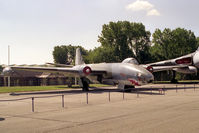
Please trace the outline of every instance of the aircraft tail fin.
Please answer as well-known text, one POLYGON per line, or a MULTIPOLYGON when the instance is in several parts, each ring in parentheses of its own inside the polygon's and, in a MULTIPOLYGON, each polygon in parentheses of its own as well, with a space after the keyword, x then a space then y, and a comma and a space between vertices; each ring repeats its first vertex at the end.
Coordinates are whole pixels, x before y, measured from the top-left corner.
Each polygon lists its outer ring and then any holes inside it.
POLYGON ((80 65, 85 64, 82 57, 80 49, 81 48, 77 48, 76 51, 75 64, 76 65, 80 65))
POLYGON ((199 51, 199 47, 198 47, 196 51, 199 51))

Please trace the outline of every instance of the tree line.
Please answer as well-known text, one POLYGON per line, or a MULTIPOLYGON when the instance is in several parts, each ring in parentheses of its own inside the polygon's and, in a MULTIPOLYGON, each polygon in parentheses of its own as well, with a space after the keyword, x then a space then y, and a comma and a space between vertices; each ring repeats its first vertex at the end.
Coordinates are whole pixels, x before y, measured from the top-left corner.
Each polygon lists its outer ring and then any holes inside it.
MULTIPOLYGON (((116 22, 109 22, 109 24, 103 24, 101 33, 98 37, 98 41, 102 46, 96 47, 92 50, 87 50, 81 46, 63 45, 59 46, 55 46, 53 52, 54 62, 64 64, 74 64, 75 54, 75 49, 80 46, 85 62, 88 63, 92 63, 109 62, 107 63, 116 62, 120 62, 126 58, 131 57, 137 59, 140 64, 150 63, 174 58, 194 52, 198 48, 199 44, 199 37, 196 37, 194 33, 190 30, 183 28, 178 28, 174 29, 166 28, 163 30, 157 28, 153 34, 146 30, 145 26, 141 23, 132 22, 126 21, 120 21, 116 22)), ((155 74, 158 79, 156 80, 170 80, 171 72, 159 72, 155 74)), ((199 77, 195 75, 185 75, 178 73, 177 75, 177 79, 198 79, 199 77)))
POLYGON ((64 45, 59 46, 55 46, 53 52, 54 62, 64 64, 70 63, 74 63, 75 54, 75 50, 78 46, 81 48, 83 55, 87 63, 112 62, 120 62, 126 58, 132 57, 138 60, 138 62, 142 64, 147 63, 169 59, 175 58, 195 51, 199 45, 199 37, 196 37, 191 30, 187 30, 183 28, 177 28, 172 30, 169 28, 165 28, 164 30, 156 29, 153 34, 146 30, 144 25, 142 23, 138 23, 126 21, 120 21, 116 22, 109 22, 109 24, 103 24, 101 33, 98 37, 98 41, 102 45, 91 50, 87 50, 80 46, 64 45), (152 37, 152 40, 149 39, 152 37))
MULTIPOLYGON (((81 46, 74 46, 70 44, 55 46, 53 52, 54 63, 65 64, 70 64, 74 65, 75 59, 75 48, 80 47, 85 63, 96 63, 105 62, 109 63, 116 62, 121 62, 126 58, 131 57, 135 58, 141 64, 145 64, 174 58, 194 52, 198 48, 199 44, 199 37, 196 37, 194 33, 190 30, 183 28, 178 28, 174 29, 166 28, 163 30, 157 28, 153 34, 146 30, 145 26, 141 23, 132 22, 126 21, 119 21, 115 22, 111 22, 103 25, 101 33, 98 37, 98 41, 102 46, 96 47, 92 50, 87 50, 81 46)), ((158 80, 169 80, 171 76, 171 72, 159 72, 154 74, 158 77, 158 80)), ((193 75, 184 75, 177 73, 177 79, 199 79, 199 76, 193 75)))

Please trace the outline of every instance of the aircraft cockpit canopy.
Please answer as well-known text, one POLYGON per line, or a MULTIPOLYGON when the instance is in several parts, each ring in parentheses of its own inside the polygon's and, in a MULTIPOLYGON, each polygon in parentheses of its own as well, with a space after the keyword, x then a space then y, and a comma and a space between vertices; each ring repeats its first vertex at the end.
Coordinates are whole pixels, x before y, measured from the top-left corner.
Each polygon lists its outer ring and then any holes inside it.
POLYGON ((127 63, 139 65, 138 61, 134 58, 126 58, 126 59, 121 62, 123 63, 127 63))

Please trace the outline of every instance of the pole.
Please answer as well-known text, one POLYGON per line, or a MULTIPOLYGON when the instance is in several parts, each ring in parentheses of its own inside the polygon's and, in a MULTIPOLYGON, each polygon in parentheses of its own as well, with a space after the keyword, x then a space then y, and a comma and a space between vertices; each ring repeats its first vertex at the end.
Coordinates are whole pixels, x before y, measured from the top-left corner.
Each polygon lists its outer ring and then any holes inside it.
POLYGON ((64 109, 64 95, 62 93, 62 106, 64 109))
POLYGON ((110 90, 109 93, 108 97, 109 95, 109 103, 110 101, 110 90))
POLYGON ((164 96, 165 94, 165 87, 164 85, 164 91, 163 89, 164 92, 164 96))
POLYGON ((176 94, 177 92, 177 84, 176 86, 176 94))
POLYGON ((87 102, 88 105, 88 91, 86 94, 87 102))
POLYGON ((124 88, 123 90, 123 101, 124 99, 124 88))
POLYGON ((75 77, 75 85, 77 85, 77 77, 75 77))
POLYGON ((137 88, 137 98, 139 98, 139 92, 137 88))
MULTIPOLYGON (((8 44, 8 66, 10 66, 10 46, 8 44)), ((10 76, 8 76, 8 87, 10 87, 10 76)))
POLYGON ((34 97, 32 97, 32 112, 34 112, 34 97))
POLYGON ((10 76, 8 76, 8 87, 10 87, 10 76))
POLYGON ((185 90, 185 83, 184 85, 184 92, 185 90))
POLYGON ((10 64, 10 46, 8 44, 8 67, 10 64))

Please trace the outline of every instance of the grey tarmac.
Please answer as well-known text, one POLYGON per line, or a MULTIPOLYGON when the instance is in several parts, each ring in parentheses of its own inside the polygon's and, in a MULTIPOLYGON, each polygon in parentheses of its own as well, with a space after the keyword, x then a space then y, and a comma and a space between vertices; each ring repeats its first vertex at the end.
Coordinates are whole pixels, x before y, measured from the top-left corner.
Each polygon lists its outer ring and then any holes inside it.
POLYGON ((109 90, 106 88, 91 89, 91 90, 88 94, 88 105, 86 102, 86 92, 80 92, 81 88, 74 90, 68 90, 60 92, 55 91, 50 93, 23 93, 23 95, 12 96, 8 94, 0 94, 0 100, 11 99, 16 99, 30 97, 37 97, 57 95, 64 93, 64 108, 62 108, 62 98, 61 96, 45 98, 35 98, 34 102, 35 112, 32 112, 32 100, 28 99, 19 101, 0 102, 0 132, 3 133, 55 133, 63 132, 72 133, 136 133, 166 133, 170 132, 175 133, 199 133, 199 85, 196 85, 194 91, 194 84, 185 84, 187 85, 178 84, 178 89, 176 92, 176 84, 151 84, 135 88, 140 91, 134 91, 130 93, 123 93, 122 91, 118 91, 113 87, 109 90), (158 92, 165 88, 165 95, 158 92), (109 92, 110 90, 110 102, 109 99, 109 92))

